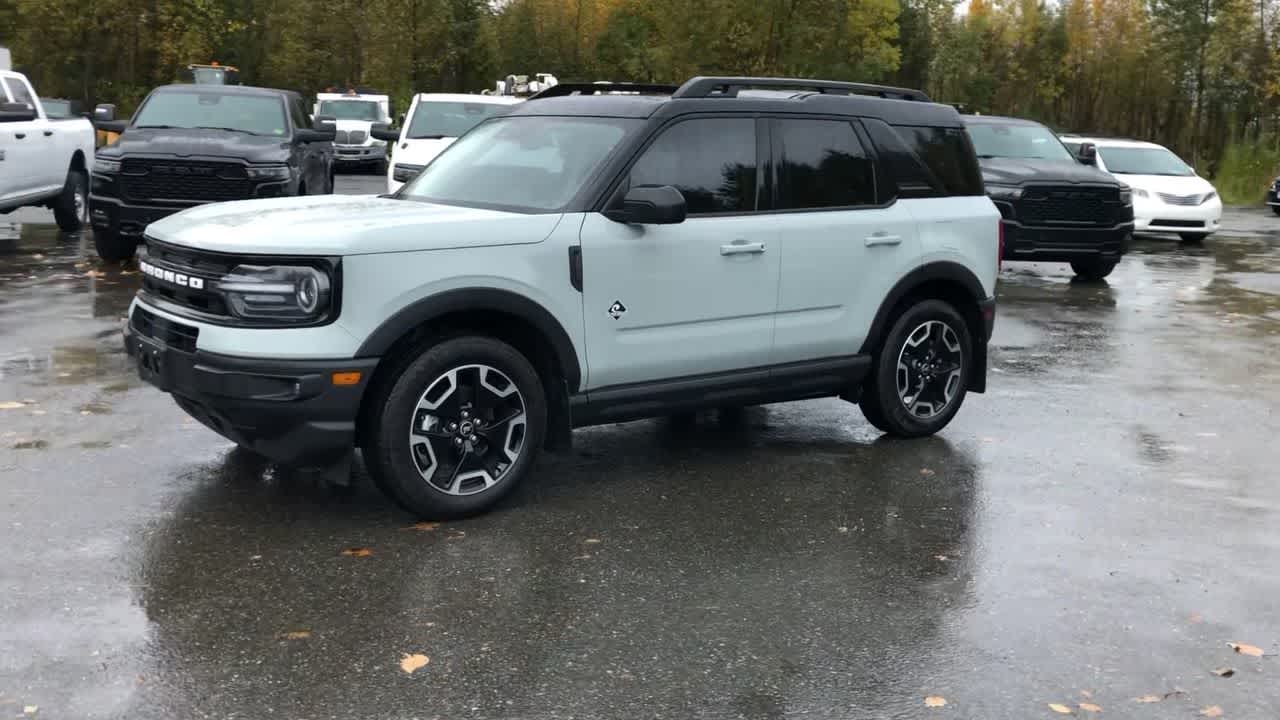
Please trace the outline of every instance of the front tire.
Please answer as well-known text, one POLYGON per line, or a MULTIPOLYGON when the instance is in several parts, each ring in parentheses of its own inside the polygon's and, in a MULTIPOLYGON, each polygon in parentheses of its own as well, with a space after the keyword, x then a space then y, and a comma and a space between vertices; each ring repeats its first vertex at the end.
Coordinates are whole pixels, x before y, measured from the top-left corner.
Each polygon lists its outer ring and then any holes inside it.
POLYGON ((96 251, 101 259, 109 261, 123 261, 131 259, 135 253, 138 242, 136 238, 122 235, 116 230, 95 229, 93 233, 96 251))
POLYGON ((494 338, 463 335, 428 347, 405 365, 390 383, 371 416, 364 455, 376 482, 398 504, 420 517, 444 519, 470 515, 486 510, 508 493, 529 473, 546 432, 546 401, 542 384, 533 366, 519 351, 494 338))
POLYGON ((1070 263, 1073 270, 1077 276, 1085 280, 1094 281, 1099 281, 1107 277, 1117 265, 1117 261, 1093 258, 1085 260, 1074 260, 1070 263))
POLYGON ((898 317, 874 359, 871 376, 867 380, 859 404, 869 422, 885 433, 900 437, 920 437, 934 434, 944 428, 958 411, 965 397, 972 364, 973 344, 966 322, 952 306, 940 300, 924 300, 910 307, 898 317))
POLYGON ((58 197, 53 206, 55 220, 61 231, 68 232, 78 231, 88 224, 89 218, 89 206, 88 181, 84 172, 77 170, 69 170, 62 193, 58 197))

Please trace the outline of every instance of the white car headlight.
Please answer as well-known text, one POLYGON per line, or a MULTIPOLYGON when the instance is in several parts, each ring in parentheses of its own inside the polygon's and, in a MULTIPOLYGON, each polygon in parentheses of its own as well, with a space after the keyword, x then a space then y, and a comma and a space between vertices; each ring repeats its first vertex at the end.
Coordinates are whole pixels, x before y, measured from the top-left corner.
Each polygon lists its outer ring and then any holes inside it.
POLYGON ((1204 204, 1218 197, 1217 191, 1210 191, 1203 196, 1199 204, 1204 204))

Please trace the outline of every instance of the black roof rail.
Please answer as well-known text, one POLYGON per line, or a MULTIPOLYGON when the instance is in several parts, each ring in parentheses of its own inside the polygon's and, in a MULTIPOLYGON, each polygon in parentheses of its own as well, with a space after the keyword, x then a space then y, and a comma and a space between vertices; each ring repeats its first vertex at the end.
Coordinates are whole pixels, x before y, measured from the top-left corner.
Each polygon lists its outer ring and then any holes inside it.
POLYGON ((526 101, 530 100, 573 95, 588 95, 612 92, 622 92, 642 94, 655 94, 670 95, 678 89, 676 86, 663 84, 615 82, 596 82, 594 83, 560 83, 545 89, 529 97, 526 101))
POLYGON ((687 81, 673 94, 674 98, 736 97, 740 90, 752 88, 785 88, 814 91, 825 94, 852 94, 869 95, 889 99, 910 100, 922 102, 932 102, 926 93, 919 90, 871 84, 809 79, 761 77, 734 77, 698 76, 687 81))

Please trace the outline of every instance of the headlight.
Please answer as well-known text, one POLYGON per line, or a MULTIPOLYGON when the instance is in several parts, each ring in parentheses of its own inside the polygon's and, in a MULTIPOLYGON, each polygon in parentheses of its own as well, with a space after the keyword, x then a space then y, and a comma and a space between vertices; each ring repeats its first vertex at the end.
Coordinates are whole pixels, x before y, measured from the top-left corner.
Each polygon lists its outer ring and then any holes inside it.
POLYGON ((95 157, 92 170, 95 172, 105 174, 114 174, 119 172, 121 168, 121 161, 99 157, 95 157))
POLYGON ((1119 192, 1119 198, 1123 205, 1128 206, 1132 205, 1134 192, 1140 193, 1140 196, 1146 196, 1145 191, 1139 190, 1135 191, 1128 188, 1122 188, 1119 192))
POLYGON ((395 164, 393 170, 393 180, 397 182, 408 182, 414 178, 424 169, 425 165, 395 164))
POLYGON ((1209 201, 1218 197, 1216 191, 1211 191, 1204 195, 1199 204, 1203 204, 1209 201))
POLYGON ((273 166, 251 167, 247 168, 247 175, 249 179, 258 180, 285 180, 289 179, 291 175, 289 166, 284 165, 273 166))
POLYGON ((1001 200, 1012 201, 1020 199, 1024 191, 1020 187, 992 184, 986 184, 986 192, 993 200, 1001 200))
POLYGON ((237 317, 253 320, 271 320, 304 323, 320 320, 329 310, 332 300, 332 285, 329 275, 323 270, 307 266, 273 266, 239 265, 217 282, 218 289, 224 296, 230 309, 237 317))

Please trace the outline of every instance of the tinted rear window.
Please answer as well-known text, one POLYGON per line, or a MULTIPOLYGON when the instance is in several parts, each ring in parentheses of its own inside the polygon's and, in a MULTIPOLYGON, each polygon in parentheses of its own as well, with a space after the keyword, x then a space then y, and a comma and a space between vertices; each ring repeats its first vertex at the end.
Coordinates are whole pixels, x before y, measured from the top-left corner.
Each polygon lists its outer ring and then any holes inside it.
POLYGON ((984 190, 979 169, 968 138, 963 129, 954 128, 896 125, 895 129, 905 144, 928 169, 948 196, 984 195, 984 190))
POLYGON ((780 154, 778 209, 806 209, 871 205, 876 203, 875 168, 865 152, 851 124, 845 121, 799 119, 776 119, 774 138, 780 154))

